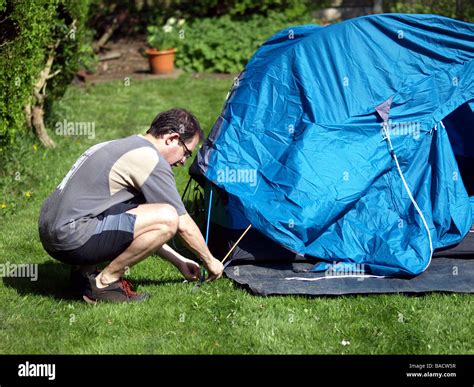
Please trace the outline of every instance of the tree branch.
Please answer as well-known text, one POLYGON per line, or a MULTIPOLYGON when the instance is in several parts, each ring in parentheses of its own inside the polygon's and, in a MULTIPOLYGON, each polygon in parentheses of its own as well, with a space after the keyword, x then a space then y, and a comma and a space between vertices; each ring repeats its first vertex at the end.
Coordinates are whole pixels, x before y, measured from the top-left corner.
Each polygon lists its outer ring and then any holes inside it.
POLYGON ((51 79, 52 78, 61 72, 61 69, 56 70, 53 74, 48 75, 47 79, 51 79))

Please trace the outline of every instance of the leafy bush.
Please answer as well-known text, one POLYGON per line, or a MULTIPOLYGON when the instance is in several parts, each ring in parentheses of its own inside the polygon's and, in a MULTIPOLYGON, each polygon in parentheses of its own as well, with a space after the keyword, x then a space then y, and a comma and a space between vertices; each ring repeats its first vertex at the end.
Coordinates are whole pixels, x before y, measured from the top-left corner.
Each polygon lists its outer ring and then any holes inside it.
MULTIPOLYGON (((199 18, 229 15, 234 19, 241 17, 246 17, 252 15, 267 15, 273 12, 285 13, 286 16, 293 17, 298 17, 306 14, 310 6, 314 6, 314 1, 304 0, 261 0, 257 1, 253 0, 202 0, 198 2, 186 0, 176 0, 173 8, 182 14, 187 18, 199 18)), ((319 1, 317 6, 323 6, 323 3, 330 3, 330 1, 319 1)))
POLYGON ((163 25, 169 17, 182 18, 191 21, 196 19, 229 15, 234 19, 242 19, 254 14, 265 15, 274 12, 284 13, 288 18, 293 18, 308 14, 310 9, 322 8, 329 4, 332 0, 320 0, 316 2, 309 0, 204 0, 197 1, 191 0, 91 0, 94 12, 89 21, 89 26, 95 30, 97 39, 105 30, 117 15, 126 11, 128 15, 126 23, 122 23, 114 35, 115 37, 146 33, 146 27, 152 25, 163 25))
POLYGON ((51 74, 56 73, 56 76, 48 81, 47 89, 49 98, 58 98, 62 95, 77 69, 82 58, 90 54, 84 50, 83 42, 88 38, 84 27, 88 13, 88 1, 62 0, 45 0, 11 1, 0 0, 0 28, 1 34, 0 57, 0 130, 0 152, 15 139, 17 134, 25 131, 25 114, 24 109, 32 95, 33 87, 51 52, 55 52, 51 74))
POLYGON ((241 71, 256 49, 275 33, 292 25, 311 23, 309 16, 289 20, 283 14, 271 13, 267 16, 253 15, 245 21, 235 21, 228 15, 216 19, 210 18, 198 19, 191 23, 189 27, 184 29, 184 39, 181 39, 176 58, 176 65, 186 71, 195 71, 226 72, 233 73, 241 71))

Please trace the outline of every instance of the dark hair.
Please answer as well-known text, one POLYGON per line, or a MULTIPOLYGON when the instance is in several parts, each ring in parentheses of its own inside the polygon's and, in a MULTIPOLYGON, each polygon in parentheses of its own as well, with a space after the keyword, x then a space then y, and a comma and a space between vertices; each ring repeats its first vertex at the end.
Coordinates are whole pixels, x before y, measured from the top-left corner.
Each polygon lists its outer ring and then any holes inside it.
POLYGON ((167 111, 159 113, 155 118, 146 133, 151 134, 156 138, 160 138, 164 135, 173 132, 178 133, 183 141, 185 142, 193 138, 197 133, 201 142, 204 138, 204 134, 195 116, 187 110, 179 108, 174 108, 167 111))

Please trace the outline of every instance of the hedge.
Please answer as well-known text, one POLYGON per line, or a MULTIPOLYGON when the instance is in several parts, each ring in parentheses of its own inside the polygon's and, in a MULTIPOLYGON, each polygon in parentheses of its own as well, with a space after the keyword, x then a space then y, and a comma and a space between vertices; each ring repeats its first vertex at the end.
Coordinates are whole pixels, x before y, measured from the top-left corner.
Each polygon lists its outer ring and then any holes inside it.
POLYGON ((46 64, 47 59, 50 54, 55 55, 50 74, 57 74, 47 82, 46 92, 48 96, 47 103, 53 99, 61 97, 78 68, 81 60, 87 50, 89 37, 85 28, 89 9, 89 0, 46 0, 10 1, 0 0, 0 29, 1 33, 0 54, 0 128, 0 152, 4 151, 7 146, 12 144, 17 136, 27 131, 25 108, 31 100, 35 84, 46 64))

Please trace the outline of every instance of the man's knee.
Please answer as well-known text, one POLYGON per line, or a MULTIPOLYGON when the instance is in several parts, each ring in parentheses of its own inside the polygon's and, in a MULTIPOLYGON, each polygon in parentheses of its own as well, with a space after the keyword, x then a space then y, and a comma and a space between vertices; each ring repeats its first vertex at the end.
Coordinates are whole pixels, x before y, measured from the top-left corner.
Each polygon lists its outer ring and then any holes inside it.
POLYGON ((179 217, 176 210, 173 206, 166 204, 162 204, 162 208, 160 208, 160 217, 161 221, 160 223, 166 227, 171 239, 176 233, 178 228, 179 221, 179 217))
POLYGON ((147 232, 157 230, 163 231, 169 234, 169 238, 173 237, 176 233, 178 228, 179 217, 175 208, 168 204, 159 203, 161 204, 145 204, 126 212, 136 215, 137 219, 135 225, 135 237, 142 234, 143 232, 147 232))

